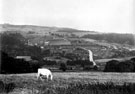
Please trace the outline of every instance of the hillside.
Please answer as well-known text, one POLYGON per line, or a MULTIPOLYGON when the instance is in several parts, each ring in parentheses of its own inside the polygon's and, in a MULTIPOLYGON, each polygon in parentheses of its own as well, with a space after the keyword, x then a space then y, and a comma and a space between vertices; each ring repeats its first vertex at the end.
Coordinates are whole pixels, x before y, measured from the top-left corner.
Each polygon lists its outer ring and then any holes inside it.
POLYGON ((8 30, 8 33, 20 33, 24 35, 28 34, 31 35, 38 35, 42 36, 45 35, 49 35, 53 33, 54 35, 55 33, 58 34, 62 35, 65 34, 63 35, 70 34, 83 33, 84 31, 84 35, 86 33, 90 33, 88 34, 92 33, 96 33, 98 32, 91 31, 87 31, 74 29, 70 28, 66 28, 52 27, 43 26, 29 25, 19 25, 5 24, 1 24, 0 27, 0 32, 5 32, 6 31, 7 32, 8 30))
POLYGON ((101 41, 105 41, 111 43, 125 44, 133 45, 134 47, 135 43, 135 38, 134 37, 135 35, 131 34, 120 34, 112 33, 109 33, 105 34, 93 34, 95 35, 89 34, 82 36, 84 38, 88 38, 101 41))
POLYGON ((18 25, 2 24, 0 27, 2 31, 0 40, 1 40, 2 45, 1 46, 2 50, 11 56, 19 56, 17 55, 24 56, 31 56, 37 59, 37 60, 41 60, 46 57, 60 57, 65 58, 70 60, 87 59, 88 55, 88 52, 83 50, 77 50, 78 46, 83 48, 92 50, 94 54, 94 59, 102 59, 117 58, 135 56, 134 45, 134 39, 132 34, 109 34, 100 33, 93 31, 87 31, 79 30, 68 28, 48 27, 43 26, 25 25, 18 25))
POLYGON ((94 72, 53 72, 54 79, 51 81, 44 81, 37 80, 36 74, 35 73, 29 74, 31 73, 25 74, 16 74, 4 75, 0 75, 0 79, 1 83, 3 82, 5 86, 8 86, 11 82, 12 84, 12 88, 6 88, 5 91, 1 89, 0 93, 5 94, 46 94, 134 94, 135 92, 134 86, 135 80, 135 74, 133 73, 112 73, 94 72))

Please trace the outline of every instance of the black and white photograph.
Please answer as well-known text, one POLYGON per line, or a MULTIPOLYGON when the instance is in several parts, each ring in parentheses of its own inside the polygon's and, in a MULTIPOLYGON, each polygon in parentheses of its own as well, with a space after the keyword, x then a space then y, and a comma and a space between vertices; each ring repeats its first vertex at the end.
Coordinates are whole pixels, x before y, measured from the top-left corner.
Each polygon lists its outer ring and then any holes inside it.
POLYGON ((135 94, 135 0, 0 0, 0 94, 135 94))

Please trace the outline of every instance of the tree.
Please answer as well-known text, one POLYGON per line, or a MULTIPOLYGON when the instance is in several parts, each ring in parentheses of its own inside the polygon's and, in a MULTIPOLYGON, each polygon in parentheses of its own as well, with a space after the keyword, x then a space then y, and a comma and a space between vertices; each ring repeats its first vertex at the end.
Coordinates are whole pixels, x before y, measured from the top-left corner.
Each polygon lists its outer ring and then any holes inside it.
POLYGON ((66 63, 62 63, 61 62, 60 67, 59 69, 65 72, 67 69, 67 67, 66 63))
POLYGON ((115 60, 113 60, 106 62, 106 63, 105 67, 104 72, 117 72, 118 71, 118 67, 119 61, 115 60))

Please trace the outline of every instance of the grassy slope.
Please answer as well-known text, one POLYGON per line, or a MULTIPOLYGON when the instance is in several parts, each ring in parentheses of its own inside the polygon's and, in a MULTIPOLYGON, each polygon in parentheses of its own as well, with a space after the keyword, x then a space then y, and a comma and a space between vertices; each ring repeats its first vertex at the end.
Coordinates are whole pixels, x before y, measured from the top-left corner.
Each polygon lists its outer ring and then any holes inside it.
MULTIPOLYGON (((106 82, 110 82, 110 81, 115 83, 116 84, 123 84, 124 82, 128 82, 135 83, 135 74, 133 73, 111 73, 95 72, 53 72, 54 78, 54 80, 53 81, 45 82, 38 81, 36 77, 36 73, 22 74, 16 74, 4 75, 0 75, 0 80, 1 80, 6 83, 14 82, 16 84, 16 88, 9 94, 16 94, 18 93, 23 94, 25 91, 25 94, 37 94, 35 93, 29 93, 32 92, 38 92, 39 88, 46 86, 46 88, 53 87, 53 88, 58 87, 65 87, 70 84, 73 83, 78 83, 78 82, 83 84, 86 83, 92 83, 99 82, 101 83, 106 82)), ((43 90, 42 88, 41 90, 43 90)))
MULTIPOLYGON (((54 79, 61 79, 68 80, 73 79, 70 81, 73 81, 77 79, 78 80, 85 80, 90 81, 95 80, 101 82, 111 81, 115 82, 120 81, 120 83, 127 82, 135 82, 135 73, 116 73, 108 72, 110 73, 98 72, 53 72, 54 79)), ((6 78, 11 80, 14 81, 22 79, 29 80, 37 80, 36 77, 36 73, 28 73, 26 74, 8 74, 10 75, 6 74, 8 75, 1 74, 0 76, 0 80, 5 80, 6 78)))

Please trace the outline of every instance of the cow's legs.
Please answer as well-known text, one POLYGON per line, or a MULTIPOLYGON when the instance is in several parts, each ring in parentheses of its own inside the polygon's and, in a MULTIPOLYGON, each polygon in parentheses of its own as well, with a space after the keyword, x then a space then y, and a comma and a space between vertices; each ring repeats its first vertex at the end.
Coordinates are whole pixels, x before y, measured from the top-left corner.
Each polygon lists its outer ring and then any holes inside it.
POLYGON ((53 78, 53 75, 50 75, 50 80, 54 79, 53 78))
POLYGON ((37 74, 37 79, 41 78, 40 77, 40 73, 37 74))

